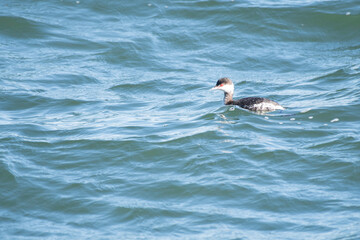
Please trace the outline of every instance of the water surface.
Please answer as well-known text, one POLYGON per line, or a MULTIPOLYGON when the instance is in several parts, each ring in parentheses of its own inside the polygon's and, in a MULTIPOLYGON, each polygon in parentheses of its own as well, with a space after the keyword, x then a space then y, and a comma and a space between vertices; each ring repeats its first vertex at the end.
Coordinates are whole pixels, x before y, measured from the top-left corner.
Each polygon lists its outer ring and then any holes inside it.
POLYGON ((33 1, 4 1, 0 6, 0 239, 277 239, 360 239, 360 139, 359 134, 360 98, 360 6, 357 1, 191 1, 69 1, 65 0, 33 1), (208 91, 220 77, 229 77, 235 82, 235 97, 259 96, 271 98, 287 107, 285 111, 260 115, 233 106, 223 106, 221 93, 208 91))

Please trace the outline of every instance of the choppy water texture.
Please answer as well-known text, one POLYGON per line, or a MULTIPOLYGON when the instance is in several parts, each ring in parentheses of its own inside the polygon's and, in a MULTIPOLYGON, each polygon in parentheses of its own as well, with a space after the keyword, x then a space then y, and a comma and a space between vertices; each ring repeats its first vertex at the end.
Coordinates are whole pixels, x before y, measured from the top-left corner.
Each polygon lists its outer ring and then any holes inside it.
POLYGON ((44 1, 2 0, 0 6, 0 239, 311 239, 360 239, 360 138, 359 134, 360 106, 360 1, 238 1, 116 1, 54 0, 44 1), (234 80, 236 97, 258 96, 271 98, 285 106, 287 110, 264 115, 255 114, 242 109, 223 105, 221 92, 209 92, 220 77, 229 77, 234 80))

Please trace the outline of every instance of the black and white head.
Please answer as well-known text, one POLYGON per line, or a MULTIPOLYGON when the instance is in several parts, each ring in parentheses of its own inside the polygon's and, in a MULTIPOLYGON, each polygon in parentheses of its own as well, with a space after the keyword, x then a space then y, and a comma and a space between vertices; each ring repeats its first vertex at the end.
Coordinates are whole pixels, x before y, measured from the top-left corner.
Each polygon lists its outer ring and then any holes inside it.
POLYGON ((221 90, 225 92, 223 93, 227 93, 232 95, 234 91, 234 85, 230 79, 228 78, 222 78, 218 80, 215 87, 214 87, 210 90, 221 90))

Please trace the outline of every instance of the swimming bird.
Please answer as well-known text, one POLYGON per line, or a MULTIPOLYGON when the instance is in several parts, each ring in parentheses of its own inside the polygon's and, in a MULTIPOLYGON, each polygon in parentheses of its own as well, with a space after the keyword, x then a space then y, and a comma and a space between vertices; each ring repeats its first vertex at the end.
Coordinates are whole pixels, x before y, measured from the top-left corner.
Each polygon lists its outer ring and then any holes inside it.
POLYGON ((238 105, 239 107, 253 111, 260 112, 268 112, 278 110, 284 110, 285 108, 276 102, 266 98, 258 97, 249 97, 236 100, 233 100, 234 86, 233 82, 228 78, 222 78, 217 81, 216 86, 211 89, 212 90, 220 90, 224 92, 224 104, 227 105, 238 105))

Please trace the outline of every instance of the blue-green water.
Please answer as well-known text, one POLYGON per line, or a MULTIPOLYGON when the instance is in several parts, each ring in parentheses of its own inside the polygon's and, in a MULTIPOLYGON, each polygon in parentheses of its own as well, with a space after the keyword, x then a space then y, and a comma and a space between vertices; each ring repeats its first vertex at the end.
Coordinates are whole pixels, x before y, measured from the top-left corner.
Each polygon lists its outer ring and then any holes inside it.
POLYGON ((146 1, 2 0, 0 7, 0 239, 349 239, 360 239, 360 6, 359 1, 250 1, 168 1, 162 0, 146 1), (235 97, 259 96, 271 98, 288 108, 284 112, 261 115, 222 104, 222 93, 209 91, 220 77, 230 77, 235 82, 235 97))

